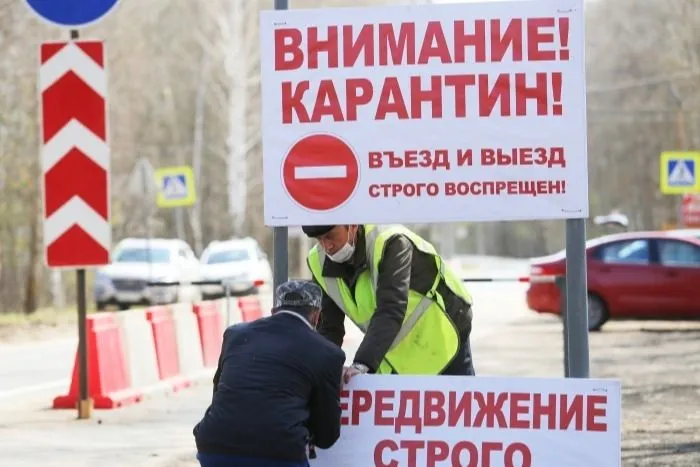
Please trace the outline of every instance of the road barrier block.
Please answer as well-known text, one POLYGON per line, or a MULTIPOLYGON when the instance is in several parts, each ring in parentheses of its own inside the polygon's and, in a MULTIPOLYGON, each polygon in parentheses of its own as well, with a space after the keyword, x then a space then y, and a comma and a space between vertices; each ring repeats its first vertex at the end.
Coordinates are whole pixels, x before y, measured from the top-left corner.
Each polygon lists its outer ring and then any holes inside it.
POLYGON ((221 312, 221 308, 225 305, 225 301, 221 300, 215 301, 206 301, 194 305, 193 311, 197 321, 201 343, 201 348, 204 366, 208 368, 213 368, 217 366, 222 344, 224 328, 223 314, 221 312))
POLYGON ((267 292, 262 294, 258 295, 260 302, 262 310, 262 316, 269 316, 274 305, 274 298, 272 294, 267 292))
MULTIPOLYGON (((138 392, 132 390, 124 348, 122 332, 115 318, 115 313, 101 313, 87 317, 88 387, 88 395, 93 401, 94 409, 111 409, 134 403, 140 402, 144 396, 138 392)), ((53 409, 76 409, 79 399, 79 390, 80 374, 79 355, 76 351, 71 383, 68 394, 56 397, 53 402, 53 409)))
POLYGON ((189 382, 181 378, 178 350, 177 336, 174 322, 170 308, 166 306, 157 306, 146 309, 146 316, 151 325, 155 346, 155 350, 158 363, 159 376, 162 381, 169 380, 173 380, 173 389, 178 390, 189 386, 189 382))
POLYGON ((132 388, 142 388, 154 385, 160 382, 159 370, 153 331, 151 324, 147 318, 147 313, 145 309, 137 309, 116 313, 116 319, 122 331, 124 342, 124 349, 132 388))
POLYGON ((237 297, 232 297, 227 299, 223 299, 223 304, 222 313, 224 317, 225 328, 226 327, 239 323, 243 322, 243 317, 239 306, 239 302, 237 297), (228 309, 227 306, 227 301, 228 303, 228 309))
POLYGON ((197 318, 193 312, 193 308, 191 304, 179 303, 171 306, 172 314, 174 320, 180 373, 183 377, 187 378, 193 375, 201 373, 204 369, 202 346, 197 318))
POLYGON ((241 311, 242 322, 249 322, 254 321, 263 317, 263 313, 260 301, 258 297, 253 295, 254 296, 248 296, 238 297, 238 306, 241 311))

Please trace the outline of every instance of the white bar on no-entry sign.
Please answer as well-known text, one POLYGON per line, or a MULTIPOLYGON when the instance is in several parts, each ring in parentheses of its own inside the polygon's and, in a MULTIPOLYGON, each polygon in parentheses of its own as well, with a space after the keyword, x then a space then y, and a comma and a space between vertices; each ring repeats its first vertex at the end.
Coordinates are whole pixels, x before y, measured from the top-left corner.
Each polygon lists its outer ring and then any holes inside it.
POLYGON ((295 179, 310 179, 333 178, 346 178, 347 174, 347 167, 344 165, 336 165, 330 166, 314 166, 296 167, 294 173, 295 179))

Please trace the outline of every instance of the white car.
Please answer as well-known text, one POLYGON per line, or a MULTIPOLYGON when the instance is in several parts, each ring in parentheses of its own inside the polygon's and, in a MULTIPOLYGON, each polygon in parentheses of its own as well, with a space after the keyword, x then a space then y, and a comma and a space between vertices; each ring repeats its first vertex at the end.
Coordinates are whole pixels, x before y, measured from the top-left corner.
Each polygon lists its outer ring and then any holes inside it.
POLYGON ((230 295, 243 295, 254 294, 272 289, 272 271, 266 255, 261 249, 255 239, 249 237, 222 241, 215 241, 209 244, 202 254, 200 260, 202 281, 220 282, 217 284, 201 285, 203 299, 212 299, 219 298, 225 295, 226 291, 224 284, 228 286, 230 295))
POLYGON ((119 242, 114 249, 111 263, 97 271, 94 288, 94 296, 97 309, 104 310, 108 306, 113 305, 123 310, 135 305, 155 305, 200 300, 201 294, 198 286, 191 284, 199 280, 199 262, 189 245, 184 241, 176 239, 156 239, 128 238, 119 242), (170 285, 148 285, 153 282, 170 283, 170 285))

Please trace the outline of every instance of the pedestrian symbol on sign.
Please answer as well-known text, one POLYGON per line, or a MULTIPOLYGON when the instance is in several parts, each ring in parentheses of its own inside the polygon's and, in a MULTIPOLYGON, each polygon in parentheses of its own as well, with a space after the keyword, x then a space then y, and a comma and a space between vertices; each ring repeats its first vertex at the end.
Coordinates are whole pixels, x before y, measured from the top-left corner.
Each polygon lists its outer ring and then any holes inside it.
POLYGON ((179 200, 187 197, 188 193, 185 176, 181 174, 164 177, 162 190, 165 197, 169 200, 179 200))
POLYGON ((668 184, 671 186, 695 186, 695 163, 691 160, 668 160, 668 184))

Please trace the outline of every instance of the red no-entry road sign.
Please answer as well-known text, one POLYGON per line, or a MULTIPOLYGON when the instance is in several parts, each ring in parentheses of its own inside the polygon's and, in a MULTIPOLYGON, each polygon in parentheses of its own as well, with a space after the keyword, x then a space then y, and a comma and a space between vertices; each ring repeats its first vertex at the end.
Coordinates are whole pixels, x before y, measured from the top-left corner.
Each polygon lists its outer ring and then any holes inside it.
POLYGON ((325 134, 318 134, 305 137, 298 141, 290 150, 285 158, 283 165, 283 183, 288 194, 299 205, 307 209, 317 211, 327 211, 335 209, 344 204, 353 194, 359 181, 359 164, 356 156, 351 148, 339 138, 325 134))

